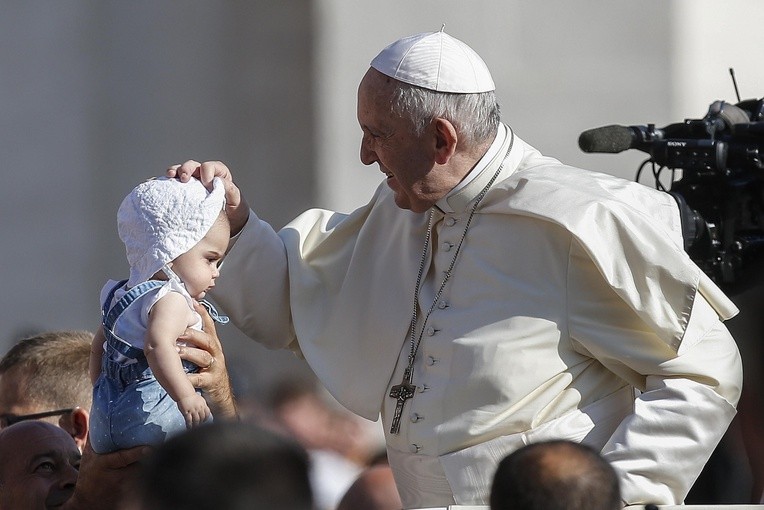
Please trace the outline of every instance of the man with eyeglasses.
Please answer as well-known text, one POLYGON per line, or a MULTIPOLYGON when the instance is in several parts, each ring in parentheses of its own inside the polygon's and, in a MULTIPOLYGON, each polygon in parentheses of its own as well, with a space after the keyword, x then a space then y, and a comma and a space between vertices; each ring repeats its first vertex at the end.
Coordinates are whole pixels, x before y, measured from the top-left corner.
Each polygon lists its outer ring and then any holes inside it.
POLYGON ((24 339, 13 346, 0 361, 0 427, 4 428, 14 423, 29 420, 43 420, 58 425, 71 435, 81 452, 87 439, 92 390, 88 376, 88 364, 92 334, 85 331, 51 331, 24 339))
POLYGON ((11 413, 7 413, 0 415, 0 429, 8 427, 19 422, 31 420, 41 420, 45 418, 56 416, 61 416, 72 413, 77 408, 67 408, 65 409, 61 409, 29 414, 18 415, 11 413))
MULTIPOLYGON (((89 428, 89 412, 92 400, 92 387, 89 379, 88 370, 92 333, 85 331, 50 331, 19 340, 0 360, 0 432, 11 429, 14 424, 41 421, 57 426, 72 438, 80 454, 89 460, 81 463, 87 474, 78 475, 79 485, 77 501, 72 501, 65 508, 78 510, 92 507, 95 501, 105 501, 105 497, 120 497, 113 489, 120 486, 120 481, 131 477, 137 469, 136 462, 143 456, 139 448, 122 452, 113 456, 96 456, 86 444, 89 428)), ((60 491, 60 495, 71 496, 74 490, 60 491)))
MULTIPOLYGON (((94 508, 115 508, 121 500, 125 489, 136 475, 139 461, 150 450, 145 447, 137 447, 97 456, 87 442, 92 391, 88 370, 92 333, 80 331, 51 331, 20 340, 0 360, 0 431, 16 423, 32 421, 46 421, 58 426, 71 436, 82 455, 76 486, 71 498, 62 506, 62 510, 90 510, 94 508)), ((236 412, 222 348, 209 315, 203 314, 204 331, 187 332, 182 338, 188 345, 181 349, 180 356, 194 363, 208 368, 193 375, 192 384, 205 390, 210 402, 220 417, 236 417, 236 412)))

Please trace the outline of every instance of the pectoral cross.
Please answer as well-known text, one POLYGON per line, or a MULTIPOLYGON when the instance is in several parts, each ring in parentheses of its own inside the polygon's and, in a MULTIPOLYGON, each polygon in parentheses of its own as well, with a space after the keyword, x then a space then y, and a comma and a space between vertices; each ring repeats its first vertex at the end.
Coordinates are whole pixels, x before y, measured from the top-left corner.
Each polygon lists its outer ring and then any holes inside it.
POLYGON ((397 400, 394 414, 390 431, 391 434, 398 434, 400 427, 400 421, 404 405, 407 400, 413 398, 416 388, 416 386, 412 384, 412 367, 408 366, 405 370, 401 384, 392 386, 389 397, 394 398, 397 400))

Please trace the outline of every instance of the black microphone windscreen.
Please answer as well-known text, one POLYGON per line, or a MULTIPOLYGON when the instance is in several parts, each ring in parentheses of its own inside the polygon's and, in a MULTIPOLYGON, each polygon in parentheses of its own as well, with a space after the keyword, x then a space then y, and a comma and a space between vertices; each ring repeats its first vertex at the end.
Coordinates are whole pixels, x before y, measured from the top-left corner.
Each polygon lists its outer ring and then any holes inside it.
POLYGON ((578 141, 581 150, 588 153, 618 153, 633 148, 634 138, 634 132, 628 127, 616 125, 606 126, 592 129, 582 132, 578 141))

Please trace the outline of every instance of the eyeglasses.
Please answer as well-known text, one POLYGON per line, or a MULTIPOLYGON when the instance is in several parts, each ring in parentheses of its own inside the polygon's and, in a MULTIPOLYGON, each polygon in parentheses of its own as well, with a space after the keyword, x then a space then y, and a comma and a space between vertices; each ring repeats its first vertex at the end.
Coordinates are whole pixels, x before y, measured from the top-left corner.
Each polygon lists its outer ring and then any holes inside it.
POLYGON ((64 409, 61 409, 30 414, 22 415, 17 415, 9 413, 0 415, 0 428, 4 428, 19 422, 29 420, 35 420, 48 417, 64 415, 73 412, 76 408, 68 408, 64 409))

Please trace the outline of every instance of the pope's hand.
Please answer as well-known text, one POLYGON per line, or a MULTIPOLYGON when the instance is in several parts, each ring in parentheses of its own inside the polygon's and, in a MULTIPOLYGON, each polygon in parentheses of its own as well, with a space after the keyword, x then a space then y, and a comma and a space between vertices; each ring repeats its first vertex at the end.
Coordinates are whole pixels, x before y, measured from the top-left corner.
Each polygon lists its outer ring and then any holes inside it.
POLYGON ((236 235, 245 225, 249 215, 249 206, 241 195, 239 188, 235 185, 231 172, 225 164, 219 161, 209 161, 201 163, 189 159, 184 163, 170 166, 165 174, 169 177, 176 177, 185 182, 192 178, 197 178, 209 189, 215 176, 221 178, 224 184, 226 199, 226 212, 231 225, 231 235, 236 235))

